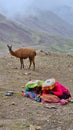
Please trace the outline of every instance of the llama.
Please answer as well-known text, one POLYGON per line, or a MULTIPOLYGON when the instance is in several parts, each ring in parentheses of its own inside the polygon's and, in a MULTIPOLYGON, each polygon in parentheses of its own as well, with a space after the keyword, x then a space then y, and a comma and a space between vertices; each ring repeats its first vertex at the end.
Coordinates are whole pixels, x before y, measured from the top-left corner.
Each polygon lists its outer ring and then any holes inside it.
POLYGON ((21 64, 20 69, 24 68, 23 58, 24 59, 29 58, 29 63, 30 61, 29 68, 29 70, 33 62, 33 70, 35 70, 35 61, 36 51, 32 49, 28 48, 20 48, 14 51, 12 49, 12 45, 10 46, 11 45, 7 45, 8 48, 11 55, 16 57, 19 58, 20 58, 20 62, 21 64))

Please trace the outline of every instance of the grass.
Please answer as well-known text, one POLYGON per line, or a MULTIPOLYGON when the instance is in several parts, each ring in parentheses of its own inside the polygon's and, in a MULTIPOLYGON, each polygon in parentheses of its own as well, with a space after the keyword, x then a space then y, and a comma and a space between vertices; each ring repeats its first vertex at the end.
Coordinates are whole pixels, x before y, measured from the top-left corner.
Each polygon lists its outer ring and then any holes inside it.
POLYGON ((51 51, 58 52, 68 53, 71 52, 73 53, 72 47, 73 49, 73 44, 71 43, 64 43, 60 44, 54 43, 56 44, 52 44, 50 48, 51 51))

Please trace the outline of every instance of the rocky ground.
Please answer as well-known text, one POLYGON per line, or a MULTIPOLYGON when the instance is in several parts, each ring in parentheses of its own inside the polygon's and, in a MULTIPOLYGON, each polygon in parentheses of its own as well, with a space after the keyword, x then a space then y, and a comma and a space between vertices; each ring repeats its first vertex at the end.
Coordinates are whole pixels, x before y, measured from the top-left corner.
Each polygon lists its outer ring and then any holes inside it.
POLYGON ((73 103, 70 103, 66 105, 52 104, 55 105, 57 109, 51 109, 45 108, 43 104, 33 101, 31 99, 24 97, 22 97, 21 92, 21 91, 25 89, 25 84, 30 80, 42 79, 45 80, 49 78, 53 77, 69 89, 72 95, 73 95, 73 56, 72 56, 68 54, 62 54, 50 53, 50 52, 46 54, 42 52, 38 52, 36 58, 36 67, 35 71, 33 71, 32 66, 30 70, 28 70, 28 66, 29 62, 28 60, 24 60, 25 65, 25 69, 21 70, 20 69, 20 62, 18 58, 13 57, 9 54, 3 55, 0 56, 0 130, 73 130, 73 103), (15 93, 11 96, 5 96, 6 92, 11 90, 15 93))

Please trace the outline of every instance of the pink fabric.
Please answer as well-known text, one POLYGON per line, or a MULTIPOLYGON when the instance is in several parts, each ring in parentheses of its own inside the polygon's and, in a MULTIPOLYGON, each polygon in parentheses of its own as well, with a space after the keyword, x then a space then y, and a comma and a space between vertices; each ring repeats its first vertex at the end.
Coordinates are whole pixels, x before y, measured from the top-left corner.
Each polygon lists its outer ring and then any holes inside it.
POLYGON ((61 105, 69 104, 67 103, 70 102, 64 99, 61 99, 60 102, 61 105))
POLYGON ((58 82, 56 82, 56 85, 54 89, 53 88, 54 95, 59 96, 61 96, 65 91, 66 94, 70 94, 69 90, 63 86, 63 85, 58 82))

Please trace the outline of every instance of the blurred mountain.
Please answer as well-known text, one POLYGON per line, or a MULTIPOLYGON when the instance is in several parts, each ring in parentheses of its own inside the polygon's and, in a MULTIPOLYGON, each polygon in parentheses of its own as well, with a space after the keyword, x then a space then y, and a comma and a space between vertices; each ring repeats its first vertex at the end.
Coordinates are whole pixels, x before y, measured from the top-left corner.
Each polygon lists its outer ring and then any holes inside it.
POLYGON ((40 11, 35 14, 37 15, 30 15, 26 17, 27 16, 21 17, 17 17, 16 20, 18 22, 24 26, 25 26, 35 31, 40 32, 44 32, 49 34, 50 35, 58 35, 64 37, 69 37, 69 38, 73 36, 73 26, 72 26, 66 22, 66 21, 62 19, 58 16, 52 12, 50 11, 40 11))
POLYGON ((73 26, 73 6, 63 5, 65 6, 61 6, 54 8, 53 12, 55 13, 61 18, 70 24, 72 24, 73 26))
POLYGON ((27 42, 32 41, 31 36, 30 38, 31 32, 24 29, 19 26, 14 22, 10 20, 9 20, 5 17, 1 15, 0 16, 0 41, 7 42, 19 42, 17 43, 21 42, 19 43, 23 42, 27 42))
POLYGON ((59 47, 63 49, 65 48, 68 49, 72 48, 73 44, 73 26, 69 24, 64 20, 62 19, 54 13, 50 11, 43 11, 39 10, 34 13, 26 16, 27 15, 21 16, 20 15, 16 16, 13 20, 7 18, 1 14, 0 17, 0 48, 1 48, 7 44, 14 44, 20 46, 36 46, 40 48, 43 46, 47 48, 51 48, 55 50, 59 49, 59 47))

